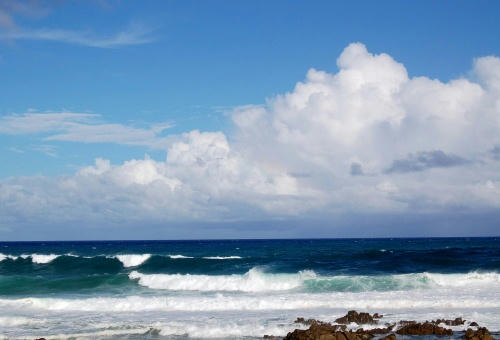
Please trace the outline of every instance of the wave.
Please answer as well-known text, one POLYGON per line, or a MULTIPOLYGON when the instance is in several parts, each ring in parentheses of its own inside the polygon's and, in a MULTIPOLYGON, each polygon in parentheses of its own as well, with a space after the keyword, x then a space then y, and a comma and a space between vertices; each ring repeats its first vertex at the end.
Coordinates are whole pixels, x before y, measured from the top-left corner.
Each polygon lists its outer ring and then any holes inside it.
POLYGON ((154 289, 171 290, 206 291, 237 291, 248 292, 271 291, 289 290, 300 287, 305 279, 316 277, 315 273, 311 271, 303 271, 296 274, 266 274, 255 268, 253 268, 243 275, 194 275, 188 274, 184 275, 178 274, 144 274, 134 271, 129 274, 129 278, 133 280, 138 279, 138 283, 143 286, 154 289))
POLYGON ((209 256, 207 257, 203 257, 204 259, 217 260, 236 259, 240 259, 243 257, 237 256, 209 256))
POLYGON ((343 311, 350 309, 361 310, 410 310, 415 308, 428 309, 446 309, 483 310, 500 308, 500 297, 494 288, 476 291, 472 296, 469 289, 460 289, 455 291, 445 288, 434 290, 422 290, 406 291, 346 293, 340 292, 315 294, 282 292, 271 294, 182 294, 176 295, 109 297, 69 298, 37 297, 13 299, 9 298, 0 299, 0 309, 4 310, 47 311, 64 312, 68 311, 81 312, 140 312, 199 311, 203 312, 212 311, 232 311, 241 310, 254 311, 277 310, 289 310, 319 308, 341 309, 343 311))
POLYGON ((243 275, 233 274, 233 275, 145 274, 135 271, 129 273, 129 278, 136 281, 141 285, 152 289, 182 291, 230 291, 253 292, 280 291, 297 290, 314 293, 325 292, 349 292, 392 291, 438 288, 469 287, 500 286, 500 274, 492 272, 488 273, 473 272, 465 274, 445 274, 425 273, 390 275, 366 276, 319 276, 313 271, 307 270, 292 274, 279 274, 262 272, 259 268, 253 268, 243 275))
POLYGON ((19 258, 28 259, 26 258, 31 258, 31 259, 33 263, 44 264, 48 263, 52 261, 62 255, 50 254, 23 254, 18 256, 12 255, 10 255, 0 254, 0 262, 7 259, 15 260, 19 258))
POLYGON ((122 263, 124 267, 133 267, 141 265, 143 263, 151 257, 151 254, 122 254, 124 255, 119 255, 111 256, 118 259, 122 263))
POLYGON ((179 255, 167 255, 169 258, 174 259, 185 259, 190 258, 188 259, 194 258, 190 256, 186 256, 178 254, 179 255))

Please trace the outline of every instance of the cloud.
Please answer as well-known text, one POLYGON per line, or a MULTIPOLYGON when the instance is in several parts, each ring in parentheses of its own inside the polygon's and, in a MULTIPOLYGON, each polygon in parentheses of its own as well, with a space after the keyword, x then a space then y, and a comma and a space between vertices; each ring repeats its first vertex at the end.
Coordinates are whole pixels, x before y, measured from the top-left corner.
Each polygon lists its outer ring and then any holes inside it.
POLYGON ((171 123, 164 123, 154 124, 146 128, 139 128, 127 125, 114 123, 107 123, 100 120, 101 116, 97 114, 66 112, 54 112, 44 113, 28 112, 21 114, 16 114, 0 116, 0 134, 18 135, 29 134, 42 135, 41 138, 47 141, 64 141, 90 143, 112 143, 130 145, 146 146, 155 149, 165 149, 170 142, 171 138, 160 136, 164 131, 173 126, 171 123))
POLYGON ((500 160, 500 145, 495 145, 490 151, 492 158, 496 160, 500 160))
POLYGON ((352 162, 350 168, 350 174, 353 176, 360 176, 364 174, 362 167, 362 165, 358 163, 354 162, 352 162))
POLYGON ((4 0, 0 2, 0 28, 11 29, 16 27, 14 16, 17 15, 21 15, 31 17, 40 17, 45 15, 49 12, 47 8, 43 2, 35 0, 20 1, 12 0, 4 0))
MULTIPOLYGON (((283 220, 294 219, 332 221, 341 216, 421 216, 428 214, 447 216, 468 211, 475 214, 485 211, 497 211, 500 207, 500 163, 484 154, 497 155, 491 145, 500 145, 500 58, 491 56, 475 59, 470 78, 460 78, 445 82, 425 77, 409 77, 405 67, 387 54, 372 54, 360 42, 348 45, 337 60, 338 71, 332 73, 313 69, 289 92, 267 99, 265 105, 240 106, 233 111, 234 133, 190 131, 169 142, 165 160, 137 159, 114 165, 103 159, 71 176, 12 178, 0 181, 0 218, 16 223, 63 222, 106 224, 158 222, 283 220)), ((44 118, 35 113, 3 117, 0 123, 0 133, 44 133, 47 140, 102 141, 151 146, 162 145, 159 133, 163 126, 141 129, 126 125, 102 123, 96 115, 70 113, 48 114, 44 118)))
POLYGON ((44 27, 32 28, 18 25, 15 20, 17 16, 25 16, 35 18, 40 18, 46 16, 50 11, 53 3, 31 0, 25 1, 5 0, 0 2, 0 29, 4 29, 0 32, 0 40, 12 41, 19 40, 31 40, 48 41, 73 44, 98 48, 114 48, 133 45, 140 45, 153 42, 152 29, 143 25, 136 24, 132 24, 126 29, 107 35, 99 34, 93 31, 73 30, 58 28, 42 28, 44 27))
POLYGON ((440 150, 435 150, 433 151, 423 151, 413 154, 409 154, 407 158, 394 160, 389 168, 384 172, 389 173, 404 173, 422 171, 432 168, 445 168, 467 164, 469 161, 456 155, 451 154, 447 154, 440 150))
POLYGON ((138 26, 134 26, 126 30, 105 37, 97 35, 91 32, 66 30, 60 29, 20 29, 7 31, 0 34, 0 39, 7 40, 40 40, 67 43, 99 48, 113 48, 131 45, 138 45, 150 43, 155 40, 151 35, 151 30, 138 26))

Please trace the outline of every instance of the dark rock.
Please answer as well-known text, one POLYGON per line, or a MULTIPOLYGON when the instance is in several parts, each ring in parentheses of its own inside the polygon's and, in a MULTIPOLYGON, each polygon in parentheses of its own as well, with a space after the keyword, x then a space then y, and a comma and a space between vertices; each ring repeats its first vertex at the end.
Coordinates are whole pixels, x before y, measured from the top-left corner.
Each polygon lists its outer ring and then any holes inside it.
POLYGON ((278 336, 268 335, 264 335, 263 338, 266 339, 280 339, 283 337, 278 336))
POLYGON ((390 334, 386 336, 379 339, 380 340, 396 340, 397 338, 395 334, 393 333, 391 334, 390 334))
POLYGON ((487 329, 483 327, 474 332, 471 328, 468 328, 463 337, 464 339, 471 340, 494 340, 493 336, 489 333, 488 329, 487 329))
POLYGON ((437 324, 443 323, 449 326, 457 326, 462 325, 466 322, 460 317, 458 317, 453 320, 437 319, 439 320, 433 321, 431 322, 437 324))
POLYGON ((391 332, 394 327, 394 325, 393 325, 386 328, 376 328, 365 331, 373 335, 378 334, 386 334, 390 332, 391 332))
POLYGON ((294 323, 298 323, 306 325, 312 325, 314 323, 323 324, 326 322, 318 321, 320 320, 310 319, 306 319, 302 317, 298 317, 294 322, 294 323))
POLYGON ((383 315, 376 313, 374 313, 373 316, 374 319, 379 319, 383 317, 383 315))
POLYGON ((373 335, 368 332, 370 331, 357 330, 356 332, 350 331, 345 330, 345 326, 333 325, 326 323, 313 323, 307 330, 303 330, 297 329, 292 332, 288 333, 284 340, 367 340, 373 338, 373 335))
POLYGON ((359 324, 374 324, 378 323, 378 321, 373 319, 375 318, 374 317, 368 313, 359 313, 353 310, 354 311, 350 311, 343 317, 336 319, 335 322, 341 324, 348 324, 353 322, 359 324))
POLYGON ((404 326, 397 330, 396 334, 405 335, 436 335, 440 336, 445 335, 453 335, 453 331, 451 329, 447 329, 436 325, 436 324, 429 322, 423 323, 411 323, 404 326))
POLYGON ((479 326, 476 322, 472 322, 471 321, 470 326, 479 327, 479 326))

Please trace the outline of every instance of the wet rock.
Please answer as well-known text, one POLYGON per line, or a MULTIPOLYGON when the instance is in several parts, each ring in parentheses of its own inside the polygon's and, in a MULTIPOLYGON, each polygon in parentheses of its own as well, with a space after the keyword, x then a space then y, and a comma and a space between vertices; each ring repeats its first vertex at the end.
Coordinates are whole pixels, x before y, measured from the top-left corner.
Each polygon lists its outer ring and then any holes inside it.
POLYGON ((468 328, 463 337, 464 339, 471 340, 494 340, 493 336, 489 333, 488 329, 487 329, 483 327, 481 328, 480 328, 476 331, 474 331, 470 328, 468 328))
POLYGON ((264 335, 263 338, 266 339, 280 339, 283 337, 271 335, 264 335))
POLYGON ((292 332, 288 333, 284 340, 366 340, 370 339, 374 337, 369 331, 365 331, 361 329, 356 331, 347 331, 345 326, 333 325, 326 323, 314 323, 306 330, 301 330, 297 329, 292 332))
POLYGON ((374 313, 373 316, 374 319, 379 319, 383 317, 383 315, 376 313, 374 313))
POLYGON ((375 329, 366 330, 365 332, 369 333, 373 335, 378 334, 386 334, 390 332, 391 332, 395 325, 392 325, 386 328, 373 328, 375 329))
POLYGON ((380 340, 396 340, 397 338, 395 334, 393 333, 391 334, 390 334, 386 336, 379 339, 380 340))
POLYGON ((405 335, 436 335, 440 336, 447 335, 453 335, 453 330, 449 329, 438 326, 436 324, 429 322, 423 323, 411 323, 404 326, 397 330, 396 334, 405 335))
POLYGON ((294 322, 294 323, 298 323, 306 325, 312 325, 314 323, 323 324, 326 322, 318 321, 320 320, 310 319, 306 319, 302 317, 298 317, 294 322))
POLYGON ((453 320, 437 319, 439 320, 433 321, 432 321, 433 323, 438 324, 443 323, 449 326, 457 326, 462 325, 464 324, 466 320, 464 320, 460 317, 458 317, 453 320))
POLYGON ((284 339, 289 340, 314 340, 318 339, 325 340, 336 340, 334 333, 337 331, 337 327, 330 324, 318 323, 312 323, 308 330, 303 330, 297 329, 292 332, 288 333, 284 339))
POLYGON ((472 322, 471 321, 470 326, 479 327, 479 326, 476 322, 472 322))
POLYGON ((373 319, 375 318, 374 317, 368 313, 359 313, 353 310, 354 311, 350 311, 343 317, 339 318, 335 320, 336 323, 343 324, 355 323, 360 324, 375 324, 379 321, 373 319))

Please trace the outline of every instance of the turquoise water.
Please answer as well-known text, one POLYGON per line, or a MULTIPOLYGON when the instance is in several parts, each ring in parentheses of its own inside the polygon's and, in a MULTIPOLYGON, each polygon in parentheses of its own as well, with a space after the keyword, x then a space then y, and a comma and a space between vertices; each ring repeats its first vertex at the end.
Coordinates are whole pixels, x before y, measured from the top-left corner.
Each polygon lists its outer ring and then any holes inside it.
POLYGON ((368 310, 388 313, 388 318, 428 319, 432 315, 439 317, 463 316, 499 330, 500 323, 500 238, 437 238, 430 239, 273 240, 173 241, 37 242, 0 242, 0 334, 7 338, 39 336, 65 338, 76 335, 90 338, 137 337, 175 338, 257 338, 267 334, 283 335, 298 326, 292 322, 297 316, 318 317, 328 321, 340 316, 348 309, 368 310))

